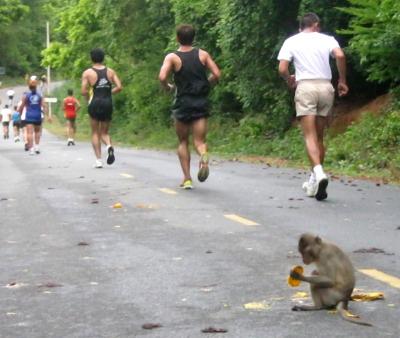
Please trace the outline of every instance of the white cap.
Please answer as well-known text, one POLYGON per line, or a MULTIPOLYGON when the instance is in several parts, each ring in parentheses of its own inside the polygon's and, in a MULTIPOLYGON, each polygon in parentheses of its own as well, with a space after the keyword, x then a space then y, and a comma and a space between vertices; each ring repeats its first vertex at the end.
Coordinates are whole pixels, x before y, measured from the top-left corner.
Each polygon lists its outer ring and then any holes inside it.
POLYGON ((7 96, 14 96, 15 92, 14 90, 8 90, 6 93, 7 96))

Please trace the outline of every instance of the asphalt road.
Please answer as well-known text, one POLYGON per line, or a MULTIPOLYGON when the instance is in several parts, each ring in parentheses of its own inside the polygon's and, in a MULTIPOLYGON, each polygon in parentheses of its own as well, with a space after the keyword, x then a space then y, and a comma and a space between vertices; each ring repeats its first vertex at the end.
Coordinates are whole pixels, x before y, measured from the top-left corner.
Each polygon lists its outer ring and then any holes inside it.
MULTIPOLYGON (((400 264, 400 231, 399 186, 335 177, 330 183, 328 200, 320 202, 304 196, 300 187, 307 173, 294 169, 273 168, 264 164, 252 164, 215 160, 211 163, 211 175, 205 183, 195 182, 195 190, 185 191, 178 189, 181 176, 176 154, 116 147, 116 163, 99 170, 92 168, 94 157, 90 144, 80 142, 74 147, 66 147, 66 141, 44 132, 40 155, 29 156, 21 144, 0 138, 0 338, 82 337, 238 337, 242 338, 287 337, 398 337, 400 330, 400 264), (336 314, 325 311, 302 313, 290 311, 293 304, 310 302, 309 298, 294 299, 297 293, 310 291, 304 283, 297 288, 287 286, 287 276, 291 267, 302 263, 296 251, 298 237, 304 232, 312 232, 339 245, 348 253, 357 270, 357 292, 382 291, 386 299, 373 302, 350 302, 350 310, 373 324, 372 328, 362 327, 345 322, 336 314), (227 333, 201 333, 207 327, 226 329, 227 333), (159 328, 149 330, 141 328, 144 323, 162 324, 159 328), (381 249, 371 253, 354 252, 370 248, 381 249), (375 269, 368 275, 360 269, 375 269), (114 203, 121 203, 122 208, 113 208, 114 203)), ((193 156, 193 177, 196 172, 197 157, 193 156)))

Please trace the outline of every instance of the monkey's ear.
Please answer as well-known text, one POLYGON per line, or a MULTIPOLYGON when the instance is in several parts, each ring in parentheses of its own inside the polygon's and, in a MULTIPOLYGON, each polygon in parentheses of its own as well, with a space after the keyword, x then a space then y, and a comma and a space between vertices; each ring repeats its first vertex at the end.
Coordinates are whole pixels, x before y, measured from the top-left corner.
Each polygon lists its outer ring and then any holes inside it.
POLYGON ((317 244, 321 244, 322 242, 321 238, 318 236, 315 237, 315 241, 317 244))

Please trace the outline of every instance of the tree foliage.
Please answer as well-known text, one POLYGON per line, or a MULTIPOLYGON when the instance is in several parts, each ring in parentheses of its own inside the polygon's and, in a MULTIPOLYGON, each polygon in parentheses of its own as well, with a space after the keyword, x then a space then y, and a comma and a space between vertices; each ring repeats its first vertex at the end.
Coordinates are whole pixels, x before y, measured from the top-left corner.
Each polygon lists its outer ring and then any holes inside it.
POLYGON ((342 7, 341 11, 349 14, 352 18, 347 29, 343 29, 341 33, 351 36, 349 46, 349 50, 357 56, 360 64, 367 74, 369 81, 398 83, 400 79, 400 74, 396 70, 400 68, 400 2, 397 0, 348 0, 352 7, 342 7))
POLYGON ((278 77, 276 57, 284 39, 298 31, 298 17, 306 12, 315 11, 322 19, 323 31, 336 37, 342 46, 351 52, 349 60, 349 81, 352 88, 366 93, 378 83, 397 83, 400 75, 394 70, 399 68, 400 2, 393 0, 164 0, 0 0, 0 55, 2 62, 19 74, 39 68, 40 60, 43 66, 50 65, 62 73, 66 79, 73 79, 78 83, 83 70, 90 66, 89 51, 94 47, 104 47, 107 55, 106 63, 121 75, 125 90, 116 97, 117 118, 128 122, 122 123, 127 130, 138 133, 155 124, 165 127, 169 122, 169 109, 172 98, 160 92, 157 74, 165 54, 176 49, 177 45, 174 32, 175 26, 181 23, 191 23, 197 28, 196 45, 210 52, 221 68, 223 76, 219 85, 212 91, 213 114, 222 117, 231 118, 240 130, 254 138, 265 135, 281 134, 289 127, 293 113, 292 94, 278 77), (44 50, 46 20, 51 21, 51 47, 44 50), (365 76, 373 83, 366 84, 365 76))

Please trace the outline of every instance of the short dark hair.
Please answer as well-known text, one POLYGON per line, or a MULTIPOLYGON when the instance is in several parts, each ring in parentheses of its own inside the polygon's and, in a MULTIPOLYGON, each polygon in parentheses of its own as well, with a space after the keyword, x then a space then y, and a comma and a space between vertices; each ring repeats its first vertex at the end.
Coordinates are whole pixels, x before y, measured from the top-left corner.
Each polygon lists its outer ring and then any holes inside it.
POLYGON ((300 29, 302 30, 311 27, 316 23, 320 23, 320 19, 317 14, 316 14, 312 12, 304 14, 300 20, 300 29))
POLYGON ((72 89, 68 89, 67 92, 68 95, 71 96, 73 95, 73 90, 72 89))
POLYGON ((97 63, 101 63, 103 62, 105 57, 105 53, 103 49, 99 48, 95 48, 91 50, 90 54, 92 62, 97 63))
POLYGON ((195 30, 193 26, 188 24, 181 24, 183 25, 179 25, 176 29, 176 33, 179 43, 183 45, 192 45, 195 35, 195 30))

